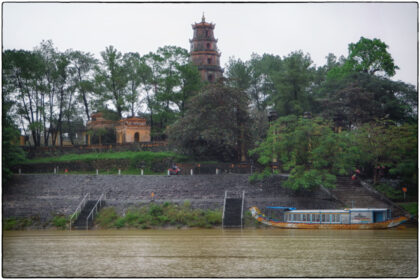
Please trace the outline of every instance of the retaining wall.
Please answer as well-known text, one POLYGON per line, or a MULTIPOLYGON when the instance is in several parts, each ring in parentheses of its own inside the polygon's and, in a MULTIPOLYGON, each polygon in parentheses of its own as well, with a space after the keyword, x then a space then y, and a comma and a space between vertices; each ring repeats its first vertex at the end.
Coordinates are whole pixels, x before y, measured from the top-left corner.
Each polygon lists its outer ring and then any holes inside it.
POLYGON ((333 199, 326 193, 320 190, 295 192, 281 187, 282 177, 278 176, 262 183, 251 184, 248 180, 249 175, 235 174, 183 176, 126 175, 122 176, 114 175, 58 175, 48 174, 44 175, 16 175, 11 182, 3 187, 3 218, 14 217, 20 217, 39 216, 41 220, 46 220, 57 214, 63 214, 68 215, 72 214, 85 193, 90 193, 93 199, 98 198, 102 193, 106 193, 106 202, 108 206, 114 206, 121 214, 131 206, 151 203, 151 192, 155 193, 154 200, 158 203, 168 202, 181 203, 189 199, 193 208, 213 209, 222 208, 225 191, 232 193, 241 193, 245 190, 245 208, 256 206, 263 208, 267 206, 288 206, 300 209, 309 209, 342 208, 341 204, 333 199))

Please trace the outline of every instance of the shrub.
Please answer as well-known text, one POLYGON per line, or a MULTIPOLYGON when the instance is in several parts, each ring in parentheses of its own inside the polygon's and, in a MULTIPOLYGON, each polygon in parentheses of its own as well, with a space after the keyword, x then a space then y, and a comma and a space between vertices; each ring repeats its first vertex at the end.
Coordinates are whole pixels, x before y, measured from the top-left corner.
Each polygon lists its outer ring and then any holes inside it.
POLYGON ((418 215, 418 203, 416 202, 410 202, 406 203, 400 203, 399 205, 401 206, 411 214, 411 215, 416 216, 418 215))
POLYGON ((152 223, 150 222, 154 219, 153 218, 151 215, 147 214, 145 214, 141 215, 138 219, 138 223, 141 224, 147 224, 152 223))
POLYGON ((189 209, 187 208, 191 208, 191 202, 189 200, 185 200, 183 204, 183 207, 189 209))
POLYGON ((220 225, 222 222, 222 214, 221 210, 213 210, 191 209, 191 204, 189 201, 185 201, 181 207, 175 204, 166 201, 163 205, 153 204, 139 208, 130 208, 126 213, 124 217, 119 217, 113 207, 102 208, 96 220, 101 227, 110 227, 121 228, 126 226, 144 229, 156 226, 173 225, 179 228, 185 225, 192 227, 202 227, 209 228, 215 225, 220 225))
POLYGON ((220 225, 222 222, 222 213, 221 211, 213 210, 207 210, 205 214, 207 222, 211 225, 220 225))
POLYGON ((389 198, 395 200, 402 200, 403 198, 403 192, 400 190, 398 190, 387 184, 383 183, 379 183, 374 186, 376 190, 382 193, 389 198))
POLYGON ((125 218, 126 223, 130 226, 135 226, 139 223, 140 215, 138 212, 130 211, 126 213, 125 218))
POLYGON ((114 225, 117 229, 118 228, 124 227, 124 226, 126 222, 124 217, 119 217, 119 219, 118 217, 114 223, 114 225))
POLYGON ((151 204, 149 210, 149 214, 155 217, 159 216, 163 214, 163 210, 161 206, 157 204, 151 204))
POLYGON ((57 215, 59 216, 55 216, 52 220, 52 224, 56 227, 61 229, 65 229, 66 227, 67 222, 67 218, 61 215, 57 215))
POLYGON ((6 230, 12 230, 16 229, 16 227, 18 223, 18 221, 14 218, 10 218, 3 220, 3 229, 6 230))
POLYGON ((29 226, 31 226, 36 218, 32 217, 28 218, 20 218, 10 217, 12 218, 3 219, 3 229, 6 230, 20 230, 24 229, 29 226))
POLYGON ((244 225, 247 226, 252 226, 259 227, 263 225, 263 224, 259 222, 253 217, 252 218, 252 214, 248 209, 244 214, 244 225))
POLYGON ((151 228, 150 225, 146 224, 142 224, 144 225, 141 225, 141 229, 150 229, 151 228))
POLYGON ((159 216, 157 217, 159 221, 163 224, 166 224, 169 220, 169 218, 167 216, 163 215, 161 216, 159 216))
POLYGON ((95 222, 99 224, 100 226, 104 228, 112 226, 117 218, 118 218, 118 216, 116 212, 114 207, 104 207, 106 208, 102 208, 99 213, 95 220, 95 222))
POLYGON ((254 183, 258 181, 261 181, 267 178, 272 176, 273 174, 272 170, 268 167, 264 169, 263 172, 259 173, 255 173, 253 174, 249 177, 249 181, 250 183, 254 183))

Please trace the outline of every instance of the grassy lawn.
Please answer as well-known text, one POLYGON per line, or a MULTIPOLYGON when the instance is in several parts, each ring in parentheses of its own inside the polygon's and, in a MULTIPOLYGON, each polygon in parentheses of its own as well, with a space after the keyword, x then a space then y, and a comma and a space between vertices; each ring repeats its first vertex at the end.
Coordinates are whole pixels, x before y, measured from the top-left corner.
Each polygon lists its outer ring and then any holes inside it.
POLYGON ((114 160, 123 159, 138 160, 149 161, 166 158, 172 158, 177 161, 184 161, 188 159, 186 156, 181 155, 171 152, 161 152, 139 151, 136 152, 132 151, 125 151, 123 152, 106 152, 98 153, 74 154, 67 154, 59 156, 47 157, 40 158, 28 159, 23 164, 49 163, 56 162, 86 161, 97 160, 114 160))

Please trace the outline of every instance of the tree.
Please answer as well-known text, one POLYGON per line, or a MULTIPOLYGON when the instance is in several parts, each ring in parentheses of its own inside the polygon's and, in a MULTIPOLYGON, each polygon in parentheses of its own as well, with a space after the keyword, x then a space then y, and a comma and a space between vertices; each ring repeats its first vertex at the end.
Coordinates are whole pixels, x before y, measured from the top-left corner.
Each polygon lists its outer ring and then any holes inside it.
POLYGON ((197 94, 202 88, 201 76, 196 66, 189 63, 184 65, 179 65, 177 68, 180 73, 180 90, 177 94, 176 98, 174 102, 177 104, 179 110, 182 118, 184 116, 186 109, 186 104, 189 99, 197 94))
POLYGON ((157 54, 162 58, 160 68, 161 85, 156 94, 156 100, 160 105, 158 109, 160 122, 160 128, 162 131, 171 123, 175 120, 175 112, 172 108, 178 103, 181 103, 179 99, 182 95, 180 94, 181 78, 181 73, 179 70, 179 66, 188 64, 189 58, 189 54, 187 50, 179 47, 171 46, 165 46, 158 49, 157 54))
POLYGON ((258 154, 258 162, 268 168, 269 167, 275 155, 281 164, 283 170, 290 172, 290 176, 285 183, 285 186, 294 189, 308 189, 320 186, 331 188, 335 187, 335 175, 345 175, 354 168, 351 150, 350 139, 347 134, 342 133, 340 134, 334 133, 329 122, 319 118, 313 119, 299 118, 290 114, 291 116, 281 117, 271 125, 266 140, 253 150, 251 151, 251 155, 258 154))
POLYGON ((317 95, 318 111, 321 115, 336 122, 336 126, 340 126, 349 129, 374 120, 380 118, 386 118, 399 122, 415 122, 417 119, 417 92, 413 86, 400 82, 395 82, 384 77, 379 77, 363 73, 356 73, 352 72, 340 78, 334 79, 327 79, 320 88, 317 95))
POLYGON ((90 102, 93 98, 92 93, 94 93, 94 89, 93 72, 94 68, 97 67, 98 61, 94 58, 92 54, 78 51, 69 50, 70 67, 74 70, 74 82, 77 93, 78 93, 77 98, 83 105, 87 121, 91 120, 90 119, 90 110, 91 106, 90 102))
POLYGON ((150 123, 152 135, 156 133, 154 117, 155 113, 155 109, 158 110, 158 103, 156 100, 156 95, 160 89, 162 77, 161 76, 161 65, 163 58, 159 55, 151 52, 146 55, 143 58, 147 67, 147 72, 143 72, 142 75, 143 78, 146 82, 144 86, 144 90, 146 94, 144 101, 146 104, 147 108, 150 113, 150 123))
POLYGON ((378 120, 378 121, 367 123, 353 132, 356 138, 357 156, 357 161, 364 170, 367 176, 372 176, 374 185, 378 182, 379 176, 378 171, 384 168, 388 169, 393 176, 401 177, 405 183, 413 186, 417 186, 418 156, 418 129, 417 124, 406 124, 398 126, 393 122, 388 120, 378 120))
POLYGON ((398 66, 394 65, 394 61, 390 54, 387 51, 388 46, 380 40, 375 38, 371 40, 367 38, 361 37, 357 43, 349 43, 349 51, 348 62, 353 70, 359 72, 364 72, 373 75, 378 72, 383 73, 387 76, 391 77, 395 75, 395 70, 399 69, 398 66))
POLYGON ((16 106, 17 113, 22 116, 27 125, 28 128, 31 132, 33 140, 35 146, 39 146, 41 141, 41 133, 44 129, 45 125, 43 125, 43 116, 45 112, 45 105, 43 104, 44 96, 42 92, 44 88, 43 81, 43 75, 46 71, 44 62, 40 54, 28 51, 20 50, 6 50, 3 54, 3 84, 8 86, 14 97, 17 101, 16 106))
POLYGON ((188 99, 197 94, 201 87, 201 81, 199 73, 196 67, 189 62, 189 55, 187 50, 173 46, 165 46, 158 49, 156 53, 149 53, 143 57, 148 69, 145 73, 145 78, 146 82, 143 88, 146 94, 144 100, 150 113, 150 120, 152 131, 152 136, 157 139, 166 137, 164 133, 165 128, 176 120, 179 112, 182 117, 185 112, 185 105, 188 99))
POLYGON ((251 60, 244 62, 240 59, 236 60, 234 58, 230 58, 227 68, 227 83, 231 86, 248 94, 252 107, 255 107, 258 112, 264 111, 268 104, 268 96, 273 95, 275 91, 272 77, 282 69, 282 61, 280 57, 267 54, 260 56, 253 54, 251 60))
POLYGON ((239 59, 237 60, 233 59, 235 58, 230 58, 227 67, 227 72, 228 84, 232 87, 237 88, 237 89, 245 92, 246 91, 250 88, 251 75, 251 71, 250 67, 246 63, 239 59))
POLYGON ((13 120, 13 117, 10 110, 14 102, 13 102, 9 96, 10 92, 4 88, 5 84, 3 82, 2 103, 2 181, 3 185, 11 179, 12 175, 11 167, 15 166, 25 159, 25 155, 22 149, 18 145, 19 141, 20 133, 16 125, 13 120))
POLYGON ((128 79, 126 98, 131 116, 135 116, 138 108, 139 96, 139 90, 141 85, 144 80, 140 72, 147 71, 146 66, 143 62, 139 54, 137 53, 128 53, 123 55, 124 67, 127 72, 127 81, 128 79))
POLYGON ((122 118, 122 114, 126 109, 126 98, 127 74, 126 70, 123 64, 122 56, 121 52, 117 51, 113 46, 108 46, 101 54, 102 60, 101 67, 96 67, 96 71, 95 80, 97 88, 96 89, 98 95, 100 96, 103 103, 109 100, 113 103, 121 119, 122 118))
POLYGON ((259 112, 265 112, 266 109, 269 103, 269 96, 273 96, 275 93, 275 86, 273 80, 273 78, 277 72, 281 71, 282 67, 283 67, 282 60, 279 56, 276 56, 268 54, 264 54, 261 56, 256 55, 258 54, 253 54, 249 63, 251 80, 250 81, 249 95, 251 99, 251 101, 259 112))
POLYGON ((311 73, 312 69, 310 68, 312 61, 307 53, 305 56, 302 51, 292 53, 283 59, 280 71, 272 73, 271 75, 275 90, 269 97, 272 104, 281 117, 292 114, 299 116, 305 112, 310 110, 310 98, 307 89, 311 82, 311 73))
POLYGON ((219 84, 210 84, 200 93, 192 98, 187 104, 187 110, 183 118, 179 119, 167 129, 170 143, 180 148, 185 152, 192 155, 198 159, 216 159, 225 161, 238 160, 245 155, 245 150, 250 138, 249 133, 246 127, 249 123, 249 119, 247 110, 248 104, 248 99, 246 95, 236 89, 219 84))
MULTIPOLYGON (((56 63, 57 67, 55 75, 56 86, 58 93, 58 115, 56 120, 57 124, 57 128, 59 132, 60 138, 60 146, 63 146, 63 121, 66 109, 68 105, 72 105, 73 88, 69 83, 70 78, 70 74, 68 71, 68 67, 70 63, 67 54, 59 54, 56 63)), ((69 111, 72 109, 68 109, 69 111)), ((55 143, 55 141, 52 142, 55 143)))

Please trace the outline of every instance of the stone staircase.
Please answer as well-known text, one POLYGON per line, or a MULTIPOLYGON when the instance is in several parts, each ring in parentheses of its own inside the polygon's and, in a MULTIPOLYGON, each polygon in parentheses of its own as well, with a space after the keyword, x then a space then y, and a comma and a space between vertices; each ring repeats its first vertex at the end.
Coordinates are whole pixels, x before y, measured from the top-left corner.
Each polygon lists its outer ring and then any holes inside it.
POLYGON ((227 197, 227 191, 225 195, 224 209, 223 218, 223 222, 222 220, 223 227, 242 227, 243 223, 242 222, 243 217, 242 213, 243 209, 243 201, 244 198, 242 193, 242 196, 235 195, 232 197, 227 197))
POLYGON ((378 194, 370 190, 362 185, 359 179, 353 180, 349 177, 337 177, 336 189, 329 190, 331 194, 342 203, 345 208, 390 208, 392 212, 393 217, 404 215, 407 214, 401 208, 390 201, 385 199, 378 194))
MULTIPOLYGON (((84 229, 91 228, 93 227, 93 219, 89 218, 88 225, 87 224, 86 220, 88 216, 97 202, 96 200, 88 200, 82 210, 75 222, 73 223, 72 228, 73 229, 84 229)), ((104 206, 104 202, 101 203, 103 204, 96 206, 98 207, 98 211, 104 206)))

